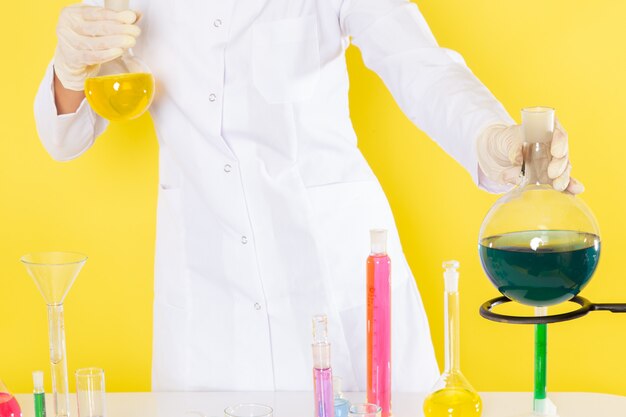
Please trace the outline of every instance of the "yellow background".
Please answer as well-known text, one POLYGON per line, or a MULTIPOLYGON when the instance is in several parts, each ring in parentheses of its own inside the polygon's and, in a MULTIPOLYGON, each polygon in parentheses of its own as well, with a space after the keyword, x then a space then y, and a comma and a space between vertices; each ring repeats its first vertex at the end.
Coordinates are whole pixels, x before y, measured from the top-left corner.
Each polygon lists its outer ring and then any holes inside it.
MULTIPOLYGON (((79 367, 95 365, 105 368, 109 391, 144 391, 150 389, 152 279, 157 178, 157 145, 150 118, 112 126, 90 151, 72 163, 55 163, 45 152, 37 139, 32 112, 33 97, 55 46, 54 30, 59 10, 70 0, 12 1, 2 6, 0 75, 0 376, 15 393, 32 390, 30 371, 43 368, 50 389, 46 311, 43 300, 17 259, 27 251, 62 249, 82 251, 91 257, 66 300, 66 330, 70 373, 79 367)), ((568 132, 574 173, 587 187, 584 198, 594 211, 602 228, 603 250, 601 265, 584 295, 598 302, 626 302, 626 276, 623 263, 626 203, 624 196, 626 137, 623 120, 626 107, 626 3, 613 0, 574 2, 567 0, 419 0, 419 4, 441 45, 460 51, 470 66, 518 121, 520 107, 539 104, 553 106, 568 132)), ((478 390, 532 390, 532 328, 492 323, 478 317, 477 308, 484 300, 498 295, 481 271, 476 249, 478 230, 484 215, 496 198, 475 188, 469 176, 403 116, 377 76, 364 68, 357 50, 349 49, 353 119, 362 149, 379 177, 390 200, 406 252, 426 305, 440 365, 443 360, 443 319, 441 261, 456 257, 462 264, 462 369, 478 390)), ((626 316, 598 313, 579 320, 549 327, 549 389, 555 391, 596 391, 626 395, 626 354, 626 316)))

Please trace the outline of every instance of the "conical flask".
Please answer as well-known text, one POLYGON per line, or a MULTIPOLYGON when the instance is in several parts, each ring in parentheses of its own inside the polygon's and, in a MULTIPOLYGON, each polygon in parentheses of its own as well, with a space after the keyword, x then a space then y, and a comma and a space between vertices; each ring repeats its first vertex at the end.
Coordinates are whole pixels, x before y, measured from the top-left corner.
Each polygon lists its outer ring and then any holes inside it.
POLYGON ((459 263, 455 261, 448 261, 443 263, 445 292, 444 296, 445 332, 445 370, 433 387, 430 394, 426 398, 423 405, 424 415, 428 417, 480 417, 482 413, 482 402, 480 397, 462 373, 460 369, 459 296, 458 286, 459 276, 458 271, 459 263))
POLYGON ((67 252, 43 252, 24 255, 21 260, 44 298, 48 307, 50 354, 52 377, 52 386, 55 412, 56 417, 69 416, 68 380, 63 312, 63 301, 87 259, 83 254, 67 252))
POLYGON ((522 183, 493 204, 482 224, 479 237, 479 252, 483 268, 491 281, 503 295, 520 303, 533 306, 549 306, 569 300, 579 293, 590 280, 598 264, 600 252, 600 235, 598 225, 591 211, 580 197, 555 190, 548 175, 548 165, 551 159, 550 148, 555 126, 554 109, 543 107, 530 107, 522 110, 522 125, 525 137, 523 175, 522 183))
MULTIPOLYGON (((155 82, 152 74, 146 65, 128 48, 121 57, 101 65, 98 75, 87 79, 85 83, 85 94, 88 101, 94 111, 101 116, 110 121, 125 121, 138 118, 147 111, 153 100, 155 88, 155 82)), ((105 0, 105 8, 120 11, 129 10, 129 0, 105 0)))
POLYGON ((0 378, 0 417, 21 417, 22 415, 20 407, 17 401, 13 395, 9 391, 6 386, 0 378))

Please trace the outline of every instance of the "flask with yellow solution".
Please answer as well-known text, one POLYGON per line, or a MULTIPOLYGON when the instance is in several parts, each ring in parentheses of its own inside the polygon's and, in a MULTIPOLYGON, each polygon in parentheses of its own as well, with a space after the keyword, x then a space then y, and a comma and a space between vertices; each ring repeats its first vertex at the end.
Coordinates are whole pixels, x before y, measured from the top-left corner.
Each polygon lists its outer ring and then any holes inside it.
MULTIPOLYGON (((85 83, 85 93, 87 100, 94 111, 101 116, 110 121, 125 121, 138 118, 147 111, 154 97, 155 85, 154 78, 147 66, 136 57, 131 51, 127 49, 122 56, 101 66, 98 76, 87 79, 85 83)), ((105 0, 105 7, 112 10, 121 11, 129 9, 129 0, 105 0)))
POLYGON ((457 270, 459 266, 458 261, 448 261, 443 264, 444 269, 445 293, 445 370, 423 403, 425 417, 480 417, 482 413, 482 400, 460 371, 459 360, 460 356, 459 333, 459 298, 458 285, 459 275, 457 270))

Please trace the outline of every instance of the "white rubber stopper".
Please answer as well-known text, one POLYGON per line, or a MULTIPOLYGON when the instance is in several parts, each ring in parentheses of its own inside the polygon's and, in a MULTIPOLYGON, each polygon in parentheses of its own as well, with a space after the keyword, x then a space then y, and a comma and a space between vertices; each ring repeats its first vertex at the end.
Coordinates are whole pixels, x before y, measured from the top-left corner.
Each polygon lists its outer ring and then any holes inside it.
POLYGON ((459 262, 455 260, 452 260, 443 262, 444 274, 444 281, 445 291, 451 293, 457 292, 458 290, 459 275, 458 270, 459 266, 459 262))
POLYGON ((42 371, 34 371, 33 374, 33 378, 34 388, 36 392, 43 392, 44 375, 42 371))
POLYGON ((387 229, 370 229, 371 247, 371 254, 386 254, 387 236, 387 229))
POLYGON ((555 113, 553 108, 545 107, 530 107, 522 109, 522 126, 526 143, 550 143, 553 137, 555 120, 555 113))

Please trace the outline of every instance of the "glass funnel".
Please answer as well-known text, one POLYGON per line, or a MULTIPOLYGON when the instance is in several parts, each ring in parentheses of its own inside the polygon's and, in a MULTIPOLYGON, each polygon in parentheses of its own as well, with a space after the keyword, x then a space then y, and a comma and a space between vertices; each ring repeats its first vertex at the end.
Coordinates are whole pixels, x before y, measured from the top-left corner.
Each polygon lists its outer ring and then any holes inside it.
MULTIPOLYGON (((128 49, 121 57, 101 65, 98 75, 87 79, 85 83, 85 94, 88 101, 94 111, 101 116, 111 121, 125 121, 135 119, 145 113, 151 104, 154 96, 155 86, 154 78, 147 66, 128 49)), ((129 0, 105 0, 105 7, 112 10, 120 11, 129 10, 129 0)))
POLYGON ((0 382, 0 417, 22 417, 21 409, 17 401, 13 395, 9 391, 1 379, 0 382))
POLYGON ((522 110, 522 128, 525 135, 523 177, 520 185, 498 200, 489 211, 482 224, 479 237, 479 250, 482 266, 492 283, 505 296, 520 303, 533 306, 550 306, 569 300, 579 293, 590 280, 598 264, 600 252, 600 237, 598 225, 591 211, 580 197, 555 190, 548 175, 548 165, 551 159, 550 148, 555 124, 554 109, 543 107, 533 107, 522 110))
POLYGON ((63 303, 66 296, 87 259, 83 254, 67 252, 42 252, 24 255, 21 260, 41 293, 48 307, 50 357, 52 376, 52 384, 54 404, 56 417, 69 416, 68 380, 63 311, 63 303))
POLYGON ((480 417, 482 413, 482 401, 478 394, 460 371, 459 295, 458 286, 459 276, 458 271, 459 263, 455 261, 448 261, 443 263, 445 292, 444 297, 445 331, 445 370, 433 387, 430 394, 426 398, 423 405, 424 415, 428 417, 480 417))

